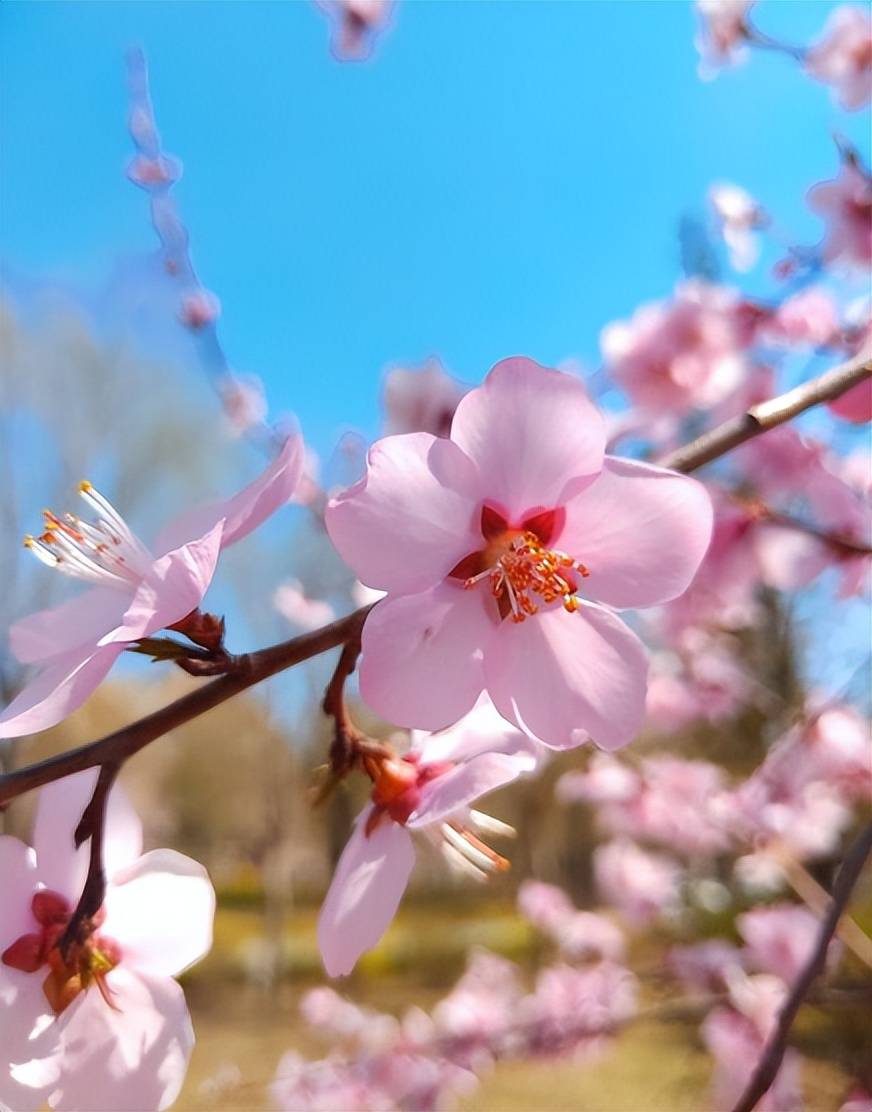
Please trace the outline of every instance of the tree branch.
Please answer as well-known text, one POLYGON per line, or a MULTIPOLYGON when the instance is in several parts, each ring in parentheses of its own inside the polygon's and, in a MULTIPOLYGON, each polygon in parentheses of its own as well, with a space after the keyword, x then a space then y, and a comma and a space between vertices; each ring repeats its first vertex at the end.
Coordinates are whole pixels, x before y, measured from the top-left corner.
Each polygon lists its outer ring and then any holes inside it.
POLYGON ((718 458, 751 439, 794 418, 804 411, 837 398, 853 387, 872 376, 872 357, 866 352, 786 393, 753 406, 745 413, 724 423, 702 435, 690 444, 666 455, 658 462, 661 466, 688 473, 718 458))
POLYGON ((872 849, 872 822, 861 834, 846 854, 834 884, 829 910, 819 929, 814 949, 801 973, 795 982, 779 1014, 777 1025, 765 1048, 762 1056, 733 1112, 751 1112, 773 1083, 783 1060, 791 1027, 796 1016, 814 981, 824 967, 828 948, 853 890, 872 849))

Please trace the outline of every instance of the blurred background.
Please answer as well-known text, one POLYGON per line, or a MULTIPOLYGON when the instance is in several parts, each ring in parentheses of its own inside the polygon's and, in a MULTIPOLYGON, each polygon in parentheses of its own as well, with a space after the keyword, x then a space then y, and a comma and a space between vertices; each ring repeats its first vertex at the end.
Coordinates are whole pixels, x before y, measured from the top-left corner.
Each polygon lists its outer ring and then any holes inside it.
MULTIPOLYGON (((778 220, 757 268, 741 280, 747 296, 766 298, 783 245, 819 241, 822 226, 804 202, 807 187, 837 172, 833 131, 868 154, 868 114, 847 115, 787 57, 768 53, 710 83, 699 79, 694 8, 683 2, 407 2, 397 6, 370 62, 345 65, 331 54, 325 13, 301 2, 4 4, 0 10, 0 296, 0 625, 59 600, 71 585, 27 557, 20 537, 39 528, 40 508, 70 509, 79 479, 91 478, 146 540, 179 507, 236 489, 263 465, 262 445, 236 422, 222 382, 248 383, 270 422, 298 420, 310 452, 310 477, 326 491, 357 476, 366 446, 385 429, 385 375, 435 359, 462 383, 477 384, 497 359, 519 352, 584 375, 603 407, 617 419, 628 402, 602 374, 601 329, 689 278, 734 282, 705 203, 709 186, 722 179, 739 182, 778 220), (185 162, 174 192, 200 280, 221 299, 221 358, 181 314, 149 215, 149 194, 131 183, 124 54, 133 45, 145 50, 163 147, 185 162)), ((325 981, 313 936, 318 904, 366 790, 354 782, 319 809, 311 805, 330 735, 318 705, 332 659, 283 675, 151 746, 126 767, 124 780, 144 820, 149 845, 169 845, 206 863, 220 896, 214 950, 185 980, 199 1039, 181 1108, 268 1108, 268 1087, 282 1052, 327 1053, 297 1010, 301 991, 325 981)), ((472 888, 423 855, 397 923, 341 990, 386 1012, 435 1002, 455 981, 475 946, 512 958, 532 977, 550 946, 516 910, 517 885, 529 877, 563 886, 580 909, 600 906, 591 851, 605 837, 590 802, 553 803, 562 774, 590 767, 588 750, 558 756, 539 776, 497 794, 487 809, 518 829, 510 874, 472 888)), ((765 589, 754 619, 731 639, 733 657, 753 684, 710 678, 711 699, 730 693, 725 713, 691 717, 677 729, 653 722, 628 759, 632 766, 661 751, 719 764, 730 784, 753 771, 814 692, 868 709, 868 607, 862 596, 831 609, 833 582, 825 576, 797 593, 765 589)), ((639 1021, 600 1062, 502 1063, 463 1104, 470 1109, 703 1109, 711 1070, 693 1014, 639 1021)), ((229 648, 242 652, 303 630, 359 604, 359 587, 328 548, 313 501, 289 508, 224 559, 208 608, 227 617, 229 648)), ((657 973, 668 945, 735 934, 734 915, 756 898, 736 885, 729 858, 713 852, 687 871, 681 903, 633 933, 627 962, 652 1002, 668 994, 657 973)), ((125 659, 90 702, 60 728, 0 747, 5 769, 98 737, 171 700, 196 682, 139 659, 125 659)), ((872 1054, 861 1008, 848 1004, 800 1023, 808 1107, 834 1108, 872 1054)), ((768 33, 793 43, 814 38, 837 4, 790 0, 758 6, 768 33)), ((811 414, 802 429, 828 438, 844 458, 868 446, 868 431, 811 414)), ((0 696, 9 703, 27 676, 0 644, 0 696)), ((781 366, 785 386, 833 363, 823 352, 781 366)), ((837 859, 838 840, 807 867, 825 885, 837 859)), ((391 734, 355 697, 352 716, 376 737, 391 734)), ((3 816, 6 831, 27 830, 30 800, 3 816)), ((870 884, 858 897, 856 922, 872 926, 870 884)), ((838 279, 862 297, 869 279, 838 279)))

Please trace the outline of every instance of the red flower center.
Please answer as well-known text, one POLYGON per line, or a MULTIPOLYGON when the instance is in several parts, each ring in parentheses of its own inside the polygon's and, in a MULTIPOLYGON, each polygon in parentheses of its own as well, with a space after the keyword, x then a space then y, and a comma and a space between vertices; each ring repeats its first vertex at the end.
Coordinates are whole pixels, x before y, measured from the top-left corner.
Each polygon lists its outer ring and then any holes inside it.
POLYGON ((107 1004, 114 1006, 109 998, 111 991, 106 981, 107 974, 121 961, 121 950, 114 941, 96 933, 106 916, 102 911, 91 920, 83 924, 78 936, 67 946, 65 955, 61 951, 60 944, 71 918, 72 909, 64 897, 48 889, 34 893, 31 906, 39 930, 22 936, 9 946, 0 957, 3 965, 28 973, 36 973, 45 966, 49 970, 43 985, 45 996, 56 1015, 60 1015, 80 994, 94 984, 107 1004))

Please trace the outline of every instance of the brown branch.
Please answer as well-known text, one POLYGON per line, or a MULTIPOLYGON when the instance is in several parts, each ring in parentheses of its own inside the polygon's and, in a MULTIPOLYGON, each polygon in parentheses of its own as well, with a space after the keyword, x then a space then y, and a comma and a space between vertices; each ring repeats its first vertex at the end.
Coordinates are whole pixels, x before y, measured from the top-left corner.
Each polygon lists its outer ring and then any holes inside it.
POLYGON ((357 636, 371 607, 367 606, 320 629, 253 653, 237 657, 233 671, 184 696, 165 707, 101 739, 24 768, 0 776, 0 808, 25 792, 41 787, 76 772, 110 763, 121 764, 152 741, 202 714, 248 688, 288 668, 345 643, 349 638, 357 636))
POLYGON ((691 472, 723 455, 751 439, 794 418, 804 411, 837 398, 853 387, 872 376, 872 357, 866 352, 786 393, 753 406, 745 413, 732 419, 705 433, 690 444, 667 455, 657 462, 662 466, 686 473, 691 472))
POLYGON ((872 823, 870 823, 847 852, 835 881, 828 913, 821 923, 813 951, 801 973, 793 985, 779 1015, 776 1027, 764 1050, 763 1054, 733 1112, 751 1112, 774 1082, 786 1051, 791 1026, 814 981, 824 968, 828 948, 853 890, 872 850, 872 823))

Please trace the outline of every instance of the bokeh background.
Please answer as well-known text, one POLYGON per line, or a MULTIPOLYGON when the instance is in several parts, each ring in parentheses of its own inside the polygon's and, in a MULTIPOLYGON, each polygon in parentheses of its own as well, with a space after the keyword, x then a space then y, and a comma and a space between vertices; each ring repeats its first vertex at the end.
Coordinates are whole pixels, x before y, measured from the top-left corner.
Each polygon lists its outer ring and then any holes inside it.
MULTIPOLYGON (((868 115, 842 113, 783 56, 765 56, 710 83, 699 80, 692 6, 679 2, 405 2, 368 64, 343 65, 330 55, 326 20, 313 3, 4 3, 0 9, 0 254, 3 304, 0 319, 0 620, 4 623, 60 597, 65 587, 19 549, 44 504, 66 509, 80 477, 96 480, 144 536, 182 504, 232 489, 261 466, 259 450, 229 428, 196 343, 178 321, 142 193, 128 182, 124 51, 139 44, 149 60, 155 109, 166 149, 182 157, 186 172, 175 188, 200 277, 222 299, 221 341, 235 371, 261 377, 273 416, 295 414, 326 486, 348 480, 385 422, 380 388, 387 369, 438 358, 463 382, 478 383, 496 359, 520 352, 597 377, 600 330, 705 265, 724 265, 710 241, 704 198, 714 180, 738 181, 777 216, 785 242, 815 242, 821 227, 803 201, 807 186, 835 173, 834 129, 868 149, 868 115)), ((215 949, 185 980, 200 1039, 181 1108, 260 1108, 282 1051, 325 1052, 297 1015, 300 991, 324 980, 314 941, 316 908, 361 797, 352 790, 313 810, 310 793, 329 738, 317 702, 329 661, 278 679, 162 740, 132 762, 125 777, 154 845, 169 844, 207 863, 220 894, 215 949)), ((596 837, 588 809, 552 805, 555 779, 588 759, 579 752, 555 761, 543 776, 500 794, 491 809, 520 830, 511 874, 484 890, 464 887, 424 861, 410 899, 383 944, 360 964, 348 994, 388 1010, 432 1002, 454 982, 471 946, 486 946, 535 970, 544 945, 513 909, 516 886, 529 875, 564 884, 582 908, 595 903, 589 856, 596 837)), ((709 1064, 688 1018, 641 1022, 597 1065, 502 1065, 465 1104, 484 1109, 703 1109, 709 1064)), ((350 583, 304 506, 293 508, 227 558, 209 608, 227 615, 230 647, 243 651, 294 632, 272 600, 289 578, 339 611, 351 608, 350 583)), ((745 644, 748 664, 787 705, 798 705, 809 688, 867 698, 868 612, 860 600, 834 615, 818 587, 778 608, 745 644)), ((165 702, 193 682, 132 659, 63 728, 1 749, 6 767, 100 735, 165 702)), ((737 775, 755 766, 765 750, 764 714, 750 707, 721 727, 641 739, 641 756, 660 748, 717 761, 737 775)), ((815 1016, 799 1029, 811 1064, 806 1093, 813 1108, 833 1108, 862 1049, 850 1014, 841 1028, 815 1016)), ((655 970, 664 940, 718 932, 717 911, 698 906, 692 915, 638 937, 628 964, 641 975, 655 970)), ((797 0, 763 5, 768 32, 807 42, 836 5, 797 0)), ((10 700, 24 676, 1 646, 0 693, 10 700)), ((764 294, 776 246, 744 289, 764 294)), ((851 452, 865 433, 842 429, 837 447, 851 452)), ((6 815, 7 829, 26 828, 27 804, 6 815)), ((388 730, 359 705, 354 712, 376 735, 388 730)), ((623 399, 603 388, 601 404, 617 411, 623 399)), ((872 923, 869 891, 860 912, 872 923)))

